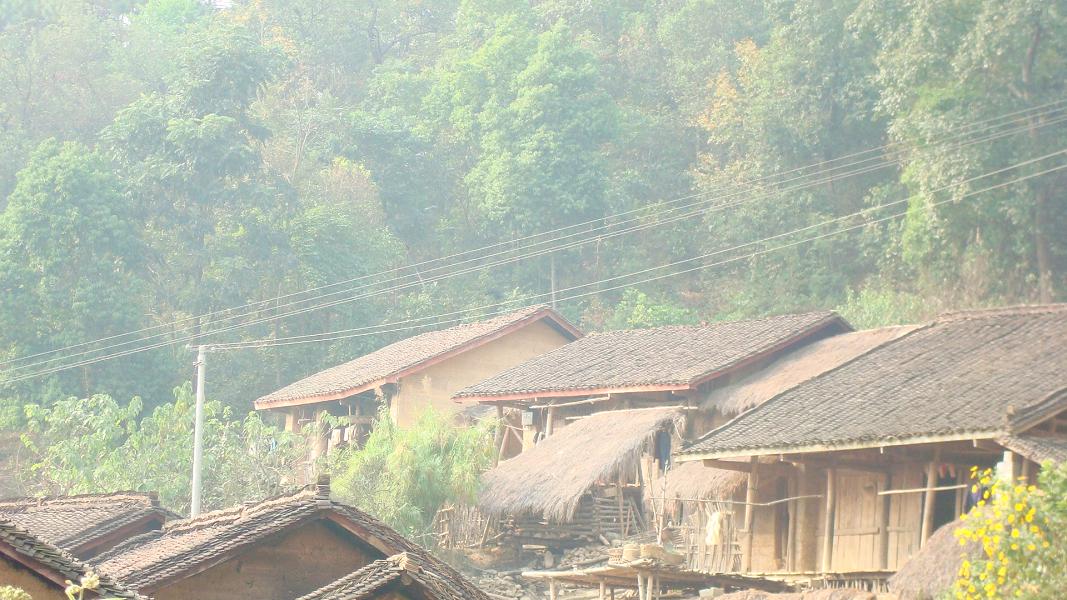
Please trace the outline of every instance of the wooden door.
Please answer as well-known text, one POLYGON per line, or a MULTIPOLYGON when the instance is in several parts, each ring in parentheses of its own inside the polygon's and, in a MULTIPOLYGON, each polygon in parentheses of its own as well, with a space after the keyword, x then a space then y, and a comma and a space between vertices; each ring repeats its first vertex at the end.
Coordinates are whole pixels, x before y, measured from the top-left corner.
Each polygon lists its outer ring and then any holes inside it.
POLYGON ((884 476, 878 473, 843 471, 837 473, 836 487, 837 493, 833 535, 832 568, 833 572, 866 571, 878 569, 880 552, 881 512, 879 508, 883 498, 877 494, 882 489, 884 476))
MULTIPOLYGON (((918 493, 891 494, 889 505, 888 550, 888 569, 897 570, 913 555, 919 550, 921 531, 922 494, 918 493)), ((891 488, 899 490, 922 488, 924 477, 921 466, 910 464, 893 468, 891 475, 891 488)))

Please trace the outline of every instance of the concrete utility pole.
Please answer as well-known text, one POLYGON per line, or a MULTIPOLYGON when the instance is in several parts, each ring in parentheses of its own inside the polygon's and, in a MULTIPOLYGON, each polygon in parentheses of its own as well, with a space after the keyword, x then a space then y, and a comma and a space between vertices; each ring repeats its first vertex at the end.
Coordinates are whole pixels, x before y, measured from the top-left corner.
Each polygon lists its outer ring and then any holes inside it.
POLYGON ((197 371, 196 378, 196 397, 195 414, 191 505, 190 516, 195 518, 201 511, 201 480, 203 444, 206 357, 208 346, 199 344, 198 349, 196 367, 197 371))

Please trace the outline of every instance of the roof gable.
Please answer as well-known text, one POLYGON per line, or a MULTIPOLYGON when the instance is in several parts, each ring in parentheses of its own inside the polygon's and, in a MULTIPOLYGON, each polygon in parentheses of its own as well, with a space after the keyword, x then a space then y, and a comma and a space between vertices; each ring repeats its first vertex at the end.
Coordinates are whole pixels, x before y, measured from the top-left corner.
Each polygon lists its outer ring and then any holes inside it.
POLYGON ((376 561, 340 579, 296 600, 362 600, 381 596, 377 595, 391 587, 412 585, 417 587, 421 593, 419 597, 429 600, 466 600, 465 591, 451 584, 448 580, 434 577, 431 570, 419 558, 408 553, 403 553, 376 561))
POLYGON ((721 374, 767 356, 797 341, 831 329, 850 330, 849 325, 834 312, 825 311, 698 326, 677 326, 607 332, 592 334, 507 370, 493 377, 458 392, 454 397, 487 401, 545 396, 583 395, 589 393, 691 389, 721 374))
POLYGON ((1067 383, 1067 304, 952 313, 787 391, 711 432, 682 453, 690 459, 867 447, 953 439, 989 438, 1024 429, 1067 405, 1063 391, 1067 383))
POLYGON ((473 349, 536 322, 544 320, 572 341, 583 334, 555 310, 543 305, 530 307, 483 321, 458 325, 450 328, 419 334, 394 343, 345 363, 324 370, 293 383, 256 400, 254 404, 257 409, 312 403, 343 398, 389 383, 460 353, 473 349))

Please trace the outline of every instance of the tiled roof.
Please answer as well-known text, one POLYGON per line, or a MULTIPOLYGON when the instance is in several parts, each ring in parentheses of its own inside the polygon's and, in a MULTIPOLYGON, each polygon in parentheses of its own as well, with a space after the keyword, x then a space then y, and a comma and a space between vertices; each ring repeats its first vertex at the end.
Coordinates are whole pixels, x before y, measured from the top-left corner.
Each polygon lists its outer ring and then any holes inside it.
POLYGON ((0 518, 8 519, 76 555, 83 549, 129 525, 142 522, 151 527, 158 527, 168 518, 178 516, 160 507, 154 494, 131 492, 118 492, 107 494, 94 494, 37 498, 20 498, 0 500, 0 518))
POLYGON ((420 588, 421 594, 417 597, 429 600, 466 600, 465 590, 454 586, 451 580, 439 577, 418 558, 406 552, 376 561, 330 584, 296 600, 361 600, 380 597, 378 594, 386 587, 397 585, 403 586, 414 585, 420 588))
POLYGON ((486 596, 457 572, 379 521, 355 508, 330 500, 328 480, 296 493, 266 500, 256 504, 206 513, 195 518, 168 522, 162 530, 135 537, 99 556, 96 561, 101 571, 128 585, 144 590, 153 589, 171 580, 221 562, 243 549, 252 547, 274 534, 301 523, 328 518, 338 520, 385 556, 406 553, 420 562, 427 571, 463 592, 462 598, 485 600, 486 596))
POLYGON ((1021 430, 1065 406, 1067 379, 1067 304, 952 313, 783 393, 706 435, 681 454, 695 458, 773 454, 815 448, 847 448, 908 443, 920 438, 993 437, 1021 430))
POLYGON ((1049 460, 1055 463, 1067 462, 1067 438, 1058 436, 1016 435, 998 439, 997 442, 1006 448, 1029 459, 1039 463, 1049 460))
POLYGON ((697 326, 677 326, 605 332, 590 335, 502 372, 495 376, 457 392, 456 397, 491 400, 495 397, 525 397, 592 390, 618 390, 650 388, 687 389, 730 369, 828 328, 850 329, 847 323, 833 312, 824 311, 697 326))
POLYGON ((546 319, 573 340, 582 334, 560 314, 546 306, 533 306, 478 322, 462 324, 442 330, 426 332, 397 342, 343 364, 332 367, 300 380, 256 400, 255 407, 261 409, 318 400, 337 399, 376 387, 452 354, 476 347, 535 321, 546 319))
POLYGON ((717 408, 721 414, 733 416, 759 405, 776 395, 792 387, 860 356, 883 344, 914 330, 916 326, 897 326, 844 333, 813 342, 776 358, 770 364, 732 384, 711 389, 702 404, 704 408, 717 408))
MULTIPOLYGON (((9 520, 0 519, 0 546, 9 548, 18 561, 45 578, 53 581, 60 589, 64 588, 62 579, 77 582, 92 569, 67 552, 9 520)), ((101 576, 98 591, 101 596, 119 598, 140 598, 142 597, 118 584, 108 576, 97 573, 101 576)), ((7 552, 0 552, 1 557, 7 552)))

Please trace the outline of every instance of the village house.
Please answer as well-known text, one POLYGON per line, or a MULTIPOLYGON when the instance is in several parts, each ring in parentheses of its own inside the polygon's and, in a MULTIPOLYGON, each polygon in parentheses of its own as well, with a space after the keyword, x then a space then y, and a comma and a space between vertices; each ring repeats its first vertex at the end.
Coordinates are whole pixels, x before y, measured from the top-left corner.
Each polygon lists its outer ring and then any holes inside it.
POLYGON ((938 527, 953 522, 972 505, 970 469, 1000 466, 1008 477, 1034 478, 1039 462, 1067 449, 1067 304, 952 313, 910 330, 783 392, 716 429, 674 457, 676 461, 698 461, 706 467, 743 473, 743 502, 731 505, 744 516, 735 526, 741 545, 740 571, 821 581, 849 581, 875 588, 927 544, 938 527))
POLYGON ((487 596, 453 569, 369 515, 330 498, 329 477, 320 477, 318 483, 296 493, 167 523, 163 529, 138 536, 95 558, 95 563, 104 575, 157 600, 231 600, 235 598, 254 598, 262 600, 290 600, 325 589, 336 582, 339 587, 367 588, 388 574, 389 568, 362 569, 384 559, 396 560, 404 572, 399 574, 399 583, 406 590, 398 595, 391 590, 338 598, 403 598, 422 600, 416 580, 432 580, 453 593, 452 599, 488 600, 487 596), (406 553, 407 560, 389 559, 406 553))
MULTIPOLYGON (((0 517, 0 586, 13 586, 26 592, 35 600, 67 600, 65 590, 69 582, 78 582, 92 571, 90 567, 67 552, 12 522, 0 517)), ((116 583, 107 575, 99 577, 99 583, 95 590, 86 592, 85 598, 108 598, 139 599, 143 597, 116 583)))
POLYGON ((17 498, 0 500, 0 519, 7 519, 83 560, 87 560, 133 536, 160 529, 167 519, 178 518, 178 514, 162 508, 155 493, 117 492, 116 493, 30 498, 17 498))
MULTIPOLYGON (((513 456, 578 419, 600 411, 661 406, 699 407, 708 391, 742 377, 777 355, 788 352, 813 341, 851 330, 851 326, 835 313, 826 311, 697 326, 675 326, 594 333, 458 391, 453 398, 458 402, 491 405, 513 425, 501 441, 501 459, 513 456)), ((687 434, 700 433, 725 420, 724 415, 712 413, 692 415, 686 424, 687 434)))
MULTIPOLYGON (((494 405, 505 423, 497 439, 499 465, 484 475, 480 509, 493 518, 510 517, 510 533, 518 539, 557 547, 592 542, 607 533, 628 536, 656 529, 666 518, 661 506, 646 503, 649 491, 658 489, 673 449, 731 417, 729 410, 706 401, 712 391, 740 380, 776 358, 852 329, 833 312, 817 312, 698 326, 676 326, 592 334, 456 393, 456 400, 494 405)), ((463 523, 449 522, 448 531, 463 529, 463 523)))
MULTIPOLYGON (((666 473, 661 487, 649 491, 646 496, 647 502, 665 516, 677 549, 685 554, 688 567, 695 570, 720 573, 740 571, 742 555, 736 519, 743 515, 745 472, 703 466, 700 462, 675 462, 666 473)), ((762 404, 770 398, 910 332, 916 326, 898 326, 844 333, 816 341, 787 353, 780 354, 760 368, 727 385, 713 388, 702 398, 701 410, 726 418, 731 418, 762 404)))
MULTIPOLYGON (((461 407, 450 400, 455 392, 526 360, 559 347, 580 337, 582 333, 556 311, 546 306, 535 306, 476 322, 424 333, 391 344, 371 353, 307 377, 256 400, 255 409, 284 415, 285 430, 297 431, 327 414, 342 418, 342 424, 322 436, 321 446, 358 441, 368 432, 380 406, 387 406, 395 423, 402 427, 411 426, 428 407, 445 414, 455 414, 461 407)), ((327 449, 320 446, 314 454, 320 454, 327 449)))

